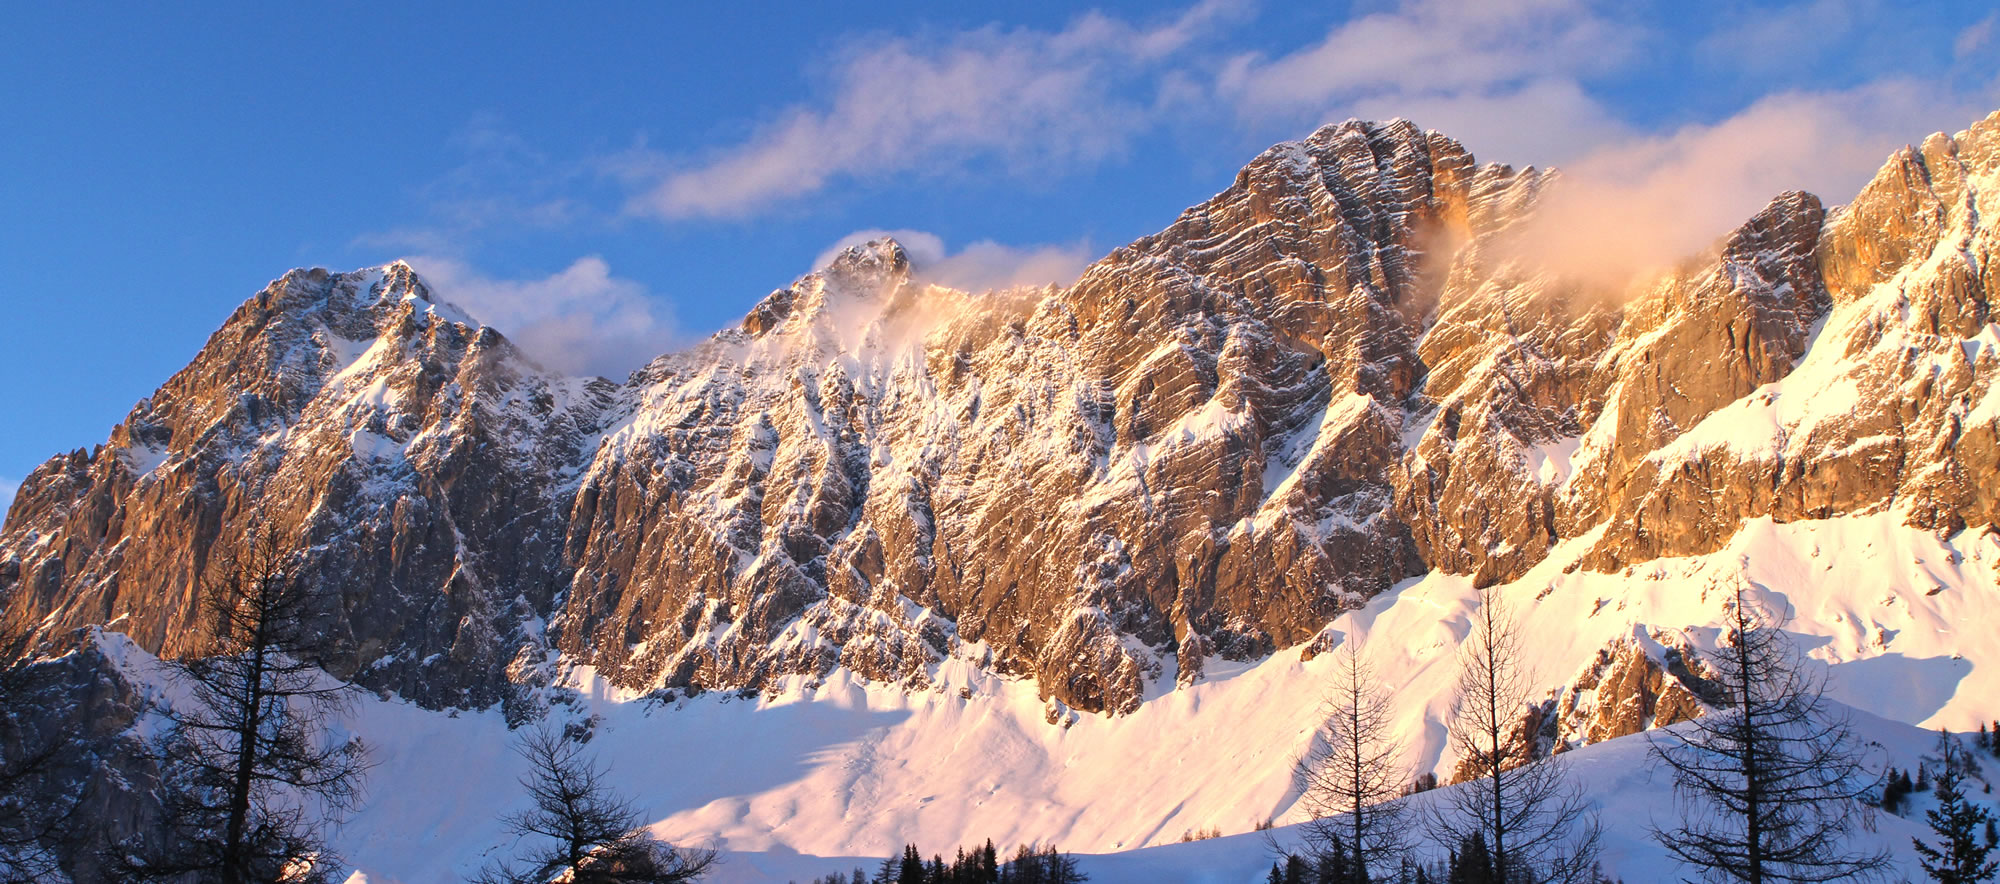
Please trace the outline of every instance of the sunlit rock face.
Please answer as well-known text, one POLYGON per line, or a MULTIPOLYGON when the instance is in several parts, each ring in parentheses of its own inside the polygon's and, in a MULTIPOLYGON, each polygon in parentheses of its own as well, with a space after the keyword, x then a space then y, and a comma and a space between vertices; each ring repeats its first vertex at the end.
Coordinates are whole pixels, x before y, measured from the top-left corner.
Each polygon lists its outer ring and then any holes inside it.
MULTIPOLYGON (((543 372, 493 330, 437 301, 407 267, 288 274, 240 308, 189 365, 138 407, 102 447, 55 457, 27 479, 0 535, 0 593, 9 622, 50 635, 109 622, 149 649, 185 654, 201 641, 196 586, 248 531, 274 526, 323 598, 334 672, 432 706, 515 704, 564 657, 638 690, 761 689, 781 675, 850 671, 922 689, 947 657, 1036 679, 1053 710, 1125 711, 1219 656, 1243 660, 1312 639, 1335 613, 1437 568, 1492 584, 1519 578, 1561 540, 1582 539, 1592 569, 1719 549, 1747 518, 1804 519, 1889 508, 1940 532, 1995 521, 1999 339, 1989 311, 2000 195, 2000 115, 1896 155, 1850 205, 1830 210, 1811 194, 1785 193, 1710 249, 1616 291, 1562 276, 1516 244, 1557 173, 1479 164, 1456 142, 1405 123, 1342 123, 1264 152, 1224 191, 1154 235, 1113 251, 1070 286, 968 294, 932 285, 895 242, 867 243, 761 301, 738 326, 615 383, 543 372)), ((1620 733, 1688 705, 1657 672, 1615 655, 1599 678, 1620 701, 1557 711, 1578 733, 1620 733)))
POLYGON ((197 588, 248 534, 275 528, 296 558, 295 574, 322 594, 331 670, 433 705, 489 705, 510 692, 505 667, 533 636, 524 626, 544 611, 568 579, 562 555, 569 486, 617 389, 609 383, 548 377, 532 367, 499 334, 432 300, 421 281, 401 264, 353 275, 294 270, 242 305, 188 366, 135 408, 105 445, 52 458, 24 482, 0 539, 9 622, 53 636, 92 623, 112 624, 149 649, 175 655, 200 649, 205 634, 197 588))

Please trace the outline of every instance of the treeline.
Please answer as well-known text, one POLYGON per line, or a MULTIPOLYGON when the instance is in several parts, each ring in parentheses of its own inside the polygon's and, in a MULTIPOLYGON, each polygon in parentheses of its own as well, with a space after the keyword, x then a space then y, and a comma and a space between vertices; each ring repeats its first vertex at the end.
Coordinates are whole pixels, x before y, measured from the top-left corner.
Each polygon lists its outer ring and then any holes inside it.
POLYGON ((1088 880, 1088 875, 1080 871, 1074 858, 1050 846, 1020 845, 1010 859, 1002 861, 991 839, 969 850, 960 846, 954 859, 948 862, 939 854, 926 861, 916 844, 908 844, 900 855, 884 858, 871 878, 863 868, 854 868, 849 876, 836 873, 812 880, 809 884, 1077 884, 1088 880))
MULTIPOLYGON (((1406 857, 1399 859, 1394 869, 1371 872, 1364 867, 1355 866, 1336 837, 1331 850, 1320 852, 1312 859, 1298 854, 1288 854, 1272 864, 1266 884, 1367 884, 1371 882, 1394 882, 1398 884, 1508 884, 1482 835, 1475 833, 1463 843, 1442 851, 1443 858, 1426 863, 1406 857)), ((1591 875, 1594 884, 1617 884, 1600 873, 1591 875)))

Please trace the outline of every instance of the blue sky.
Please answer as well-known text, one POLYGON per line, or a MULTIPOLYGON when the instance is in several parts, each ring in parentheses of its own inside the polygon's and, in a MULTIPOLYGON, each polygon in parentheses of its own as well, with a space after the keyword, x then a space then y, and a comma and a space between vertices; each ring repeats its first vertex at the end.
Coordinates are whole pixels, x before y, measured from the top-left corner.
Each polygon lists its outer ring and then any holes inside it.
POLYGON ((1165 226, 1183 208, 1217 191, 1262 147, 1347 117, 1405 117, 1460 138, 1483 160, 1566 167, 1577 183, 1579 227, 1607 232, 1577 250, 1644 261, 1719 234, 1778 191, 1798 186, 1843 201, 1892 148, 2000 108, 2000 28, 1988 3, 1900 4, 1828 0, 1758 6, 1522 0, 1307 5, 1217 0, 1192 4, 829 4, 212 4, 195 14, 162 3, 0 5, 0 128, 0 504, 32 466, 59 450, 91 445, 190 356, 239 302, 294 265, 348 269, 409 257, 452 299, 564 370, 620 374, 652 355, 735 321, 757 298, 808 270, 829 247, 869 230, 900 230, 939 280, 968 287, 1066 278, 1107 249, 1165 226))

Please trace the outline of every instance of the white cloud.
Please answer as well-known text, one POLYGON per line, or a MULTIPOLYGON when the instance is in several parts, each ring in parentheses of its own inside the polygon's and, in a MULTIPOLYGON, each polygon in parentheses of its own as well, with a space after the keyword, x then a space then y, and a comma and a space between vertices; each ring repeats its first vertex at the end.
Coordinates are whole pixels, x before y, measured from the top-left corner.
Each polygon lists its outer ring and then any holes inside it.
MULTIPOLYGON (((736 216, 819 191, 836 180, 949 170, 979 160, 995 160, 1020 172, 1094 161, 1118 152, 1148 124, 1157 101, 1130 94, 1146 85, 1138 75, 1181 50, 1235 5, 1208 0, 1163 25, 1144 29, 1094 12, 1055 32, 990 27, 928 42, 899 37, 849 54, 833 64, 834 93, 827 107, 794 106, 747 141, 703 161, 667 171, 631 205, 638 212, 669 218, 736 216)), ((636 161, 629 156, 620 163, 628 169, 673 165, 668 160, 636 161)))
MULTIPOLYGON (((1610 17, 1610 7, 1581 0, 1516 0, 1484 4, 1407 0, 1392 9, 1342 22, 1311 46, 1274 58, 1252 53, 1233 58, 1217 80, 1217 92, 1248 118, 1404 117, 1457 138, 1482 160, 1560 166, 1563 174, 1522 243, 1525 255, 1604 281, 1618 281, 1704 249, 1786 189, 1806 189, 1834 202, 1849 198, 1897 146, 1937 129, 1956 129, 1981 111, 1946 86, 1885 77, 1848 90, 1768 94, 1730 115, 1652 133, 1631 126, 1586 87, 1593 79, 1627 70, 1643 48, 1658 48, 1661 36, 1610 17)), ((1824 50, 1801 33, 1832 40, 1878 18, 1873 0, 1805 0, 1785 6, 1744 11, 1692 48, 1692 57, 1753 72, 1760 65, 1792 65, 1824 50)), ((1961 57, 1988 38, 1976 25, 1957 37, 1961 57)))
POLYGON ((1582 0, 1526 0, 1473 4, 1428 0, 1412 0, 1393 9, 1342 22, 1311 46, 1273 59, 1253 52, 1232 58, 1217 79, 1217 93, 1246 117, 1296 119, 1317 123, 1350 116, 1409 118, 1464 140, 1484 157, 1539 164, 1561 161, 1622 130, 1610 113, 1581 86, 1583 77, 1617 68, 1631 56, 1640 41, 1638 31, 1601 16, 1582 0))
POLYGON ((868 229, 855 232, 843 237, 814 259, 816 268, 826 266, 840 251, 851 246, 886 237, 896 239, 910 255, 912 268, 917 277, 935 284, 975 293, 1014 286, 1065 285, 1075 281, 1094 256, 1086 243, 1014 247, 987 240, 975 241, 956 251, 949 250, 941 237, 925 231, 868 229))
POLYGON ((1688 125, 1668 134, 1630 137, 1611 141, 1569 165, 1524 236, 1525 253, 1565 271, 1613 283, 1703 249, 1748 218, 1779 192, 1795 189, 1820 194, 1831 206, 1852 197, 1896 148, 1937 130, 1954 131, 1978 116, 1979 109, 1922 81, 1890 80, 1842 91, 1785 93, 1764 98, 1719 123, 1688 125))
POLYGON ((458 259, 438 256, 417 256, 407 259, 440 297, 458 306, 504 334, 543 366, 570 374, 590 374, 618 378, 671 348, 678 340, 674 322, 642 284, 613 276, 607 263, 596 255, 580 258, 563 270, 541 278, 509 280, 489 278, 458 259))
POLYGON ((20 481, 4 476, 0 476, 0 518, 4 518, 5 513, 10 509, 20 485, 20 481))
POLYGON ((1572 79, 1553 77, 1481 92, 1373 96, 1353 102, 1344 114, 1380 121, 1401 116, 1460 141, 1482 161, 1499 161, 1522 165, 1546 166, 1567 163, 1610 141, 1629 136, 1631 131, 1572 79))
POLYGON ((1258 109, 1313 107, 1359 95, 1449 93, 1485 90, 1502 84, 1607 68, 1621 60, 1631 38, 1574 0, 1524 0, 1512 3, 1466 4, 1421 0, 1402 4, 1395 11, 1376 13, 1340 23, 1315 45, 1272 60, 1254 52, 1234 58, 1221 79, 1222 91, 1258 109))
MULTIPOLYGON (((1786 188, 1810 189, 1833 201, 1846 198, 1892 148, 1934 129, 1958 127, 1982 110, 1941 82, 1928 89, 1889 78, 1843 91, 1781 92, 1696 121, 1648 131, 1625 103, 1608 104, 1598 85, 1645 69, 1647 59, 1738 69, 1836 49, 1800 46, 1802 32, 1889 43, 1926 41, 1933 57, 1948 51, 1936 33, 1905 27, 1880 0, 1807 0, 1728 13, 1705 39, 1674 42, 1624 7, 1595 0, 1380 0, 1290 53, 1229 53, 1220 36, 1241 7, 1231 0, 1207 0, 1162 23, 1142 25, 1092 12, 1055 31, 993 26, 959 33, 875 37, 824 62, 825 97, 786 108, 749 138, 704 157, 665 154, 643 146, 593 163, 597 178, 619 181, 630 211, 668 220, 745 215, 807 197, 839 182, 996 170, 1017 175, 1060 172, 1126 151, 1167 120, 1230 120, 1247 132, 1286 131, 1348 117, 1411 119, 1459 139, 1482 160, 1560 166, 1566 172, 1538 241, 1578 244, 1565 261, 1630 271, 1699 250, 1786 188)), ((604 349, 578 343, 594 330, 624 336, 610 352, 652 355, 671 332, 653 317, 643 290, 582 262, 543 281, 470 280, 497 308, 493 321, 553 364, 576 361, 564 352, 604 349), (546 315, 522 306, 529 289, 566 292, 547 300, 569 306, 546 315)), ((553 164, 488 122, 476 121, 459 140, 470 160, 437 190, 469 219, 503 217, 518 225, 575 223, 561 186, 582 173, 553 164), (544 180, 497 205, 463 197, 482 192, 481 181, 544 180)), ((983 240, 951 250, 932 233, 896 231, 930 279, 967 290, 1074 278, 1091 256, 1082 245, 1010 246, 983 240)), ((1961 62, 1991 46, 1995 17, 1943 37, 1961 62)), ((450 251, 406 239, 409 249, 436 255, 450 251)), ((885 232, 860 231, 843 244, 885 232)))

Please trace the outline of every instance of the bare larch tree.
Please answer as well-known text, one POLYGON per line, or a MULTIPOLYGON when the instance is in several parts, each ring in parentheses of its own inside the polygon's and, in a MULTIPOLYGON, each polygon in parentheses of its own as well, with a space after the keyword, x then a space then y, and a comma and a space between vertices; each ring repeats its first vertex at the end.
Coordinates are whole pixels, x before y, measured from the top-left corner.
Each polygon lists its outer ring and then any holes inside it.
POLYGON ((583 744, 560 730, 544 728, 525 731, 515 749, 530 767, 520 780, 530 799, 530 808, 505 817, 506 830, 515 837, 539 840, 515 861, 483 870, 473 881, 483 884, 677 884, 696 880, 718 861, 713 851, 674 847, 654 838, 644 829, 638 808, 611 790, 608 770, 587 757, 583 744))
POLYGON ((1401 797, 1407 773, 1397 764, 1402 747, 1395 739, 1388 702, 1358 644, 1350 639, 1337 650, 1329 685, 1322 707, 1324 718, 1307 751, 1294 768, 1294 778, 1309 819, 1301 828, 1308 852, 1319 868, 1340 869, 1347 878, 1337 884, 1370 881, 1370 869, 1379 872, 1396 867, 1408 848, 1401 797))
POLYGON ((356 807, 368 762, 360 740, 335 738, 331 727, 349 707, 354 689, 327 676, 316 664, 325 643, 314 625, 319 600, 295 574, 277 531, 268 528, 250 531, 241 546, 216 558, 199 588, 210 641, 200 654, 165 663, 187 696, 161 711, 169 724, 155 746, 162 782, 164 812, 162 829, 120 847, 112 858, 126 877, 139 880, 218 881, 227 884, 323 881, 337 872, 337 861, 324 844, 324 825, 356 807))
POLYGON ((1728 630, 1711 662, 1716 709, 1679 727, 1652 733, 1651 752, 1672 774, 1680 818, 1676 825, 1654 829, 1653 837, 1703 881, 1755 884, 1863 880, 1886 872, 1890 856, 1883 850, 1861 850, 1850 844, 1853 827, 1866 810, 1858 801, 1882 779, 1845 717, 1826 703, 1824 670, 1804 664, 1782 628, 1786 617, 1753 597, 1749 583, 1740 581, 1730 601, 1728 630))
POLYGON ((1594 882, 1601 835, 1596 810, 1579 785, 1569 782, 1561 756, 1538 757, 1534 728, 1526 727, 1537 682, 1521 661, 1522 643, 1512 612, 1493 589, 1482 590, 1460 650, 1460 669, 1447 736, 1460 762, 1461 782, 1427 807, 1432 837, 1455 849, 1475 844, 1485 851, 1496 881, 1507 882, 1594 882))

